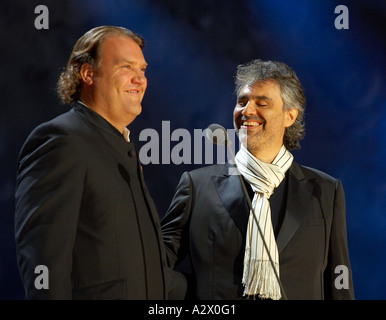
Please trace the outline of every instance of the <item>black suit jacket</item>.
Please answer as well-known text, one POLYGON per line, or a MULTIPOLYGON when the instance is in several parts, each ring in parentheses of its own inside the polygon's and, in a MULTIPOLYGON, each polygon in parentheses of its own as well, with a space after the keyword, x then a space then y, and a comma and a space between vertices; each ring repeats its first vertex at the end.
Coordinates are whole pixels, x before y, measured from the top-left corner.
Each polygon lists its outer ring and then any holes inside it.
MULTIPOLYGON (((181 178, 174 197, 166 215, 161 221, 161 225, 170 265, 174 268, 189 253, 192 274, 189 287, 193 292, 193 297, 200 299, 240 299, 243 293, 242 278, 245 238, 249 212, 248 206, 243 194, 238 176, 232 174, 233 168, 227 164, 206 167, 184 173, 181 178)), ((280 278, 288 299, 354 299, 354 294, 347 243, 345 213, 345 201, 343 188, 341 182, 319 171, 293 163, 288 172, 288 189, 285 215, 276 239, 280 258, 280 278), (340 265, 347 266, 347 279, 348 289, 338 289, 335 282, 340 282, 340 272, 335 273, 335 268, 340 265)))
POLYGON ((166 278, 166 261, 157 211, 145 185, 135 146, 132 142, 127 142, 119 132, 103 118, 92 110, 78 103, 72 110, 36 128, 27 139, 20 152, 16 191, 15 233, 18 263, 27 299, 163 299, 167 297, 166 278), (40 274, 34 272, 37 265, 45 265, 49 271, 49 289, 36 289, 35 281, 40 274))

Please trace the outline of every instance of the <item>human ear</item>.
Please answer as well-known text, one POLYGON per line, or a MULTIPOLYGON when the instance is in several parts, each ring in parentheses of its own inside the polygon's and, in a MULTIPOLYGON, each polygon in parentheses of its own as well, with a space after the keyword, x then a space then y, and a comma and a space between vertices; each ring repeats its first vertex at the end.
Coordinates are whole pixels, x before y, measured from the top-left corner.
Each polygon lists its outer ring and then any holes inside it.
POLYGON ((83 82, 88 85, 92 85, 93 83, 94 78, 95 74, 95 68, 89 64, 87 63, 83 63, 80 70, 80 75, 83 82))
POLYGON ((293 108, 285 110, 285 118, 284 116, 285 127, 290 127, 295 121, 298 115, 298 109, 296 108, 293 108))

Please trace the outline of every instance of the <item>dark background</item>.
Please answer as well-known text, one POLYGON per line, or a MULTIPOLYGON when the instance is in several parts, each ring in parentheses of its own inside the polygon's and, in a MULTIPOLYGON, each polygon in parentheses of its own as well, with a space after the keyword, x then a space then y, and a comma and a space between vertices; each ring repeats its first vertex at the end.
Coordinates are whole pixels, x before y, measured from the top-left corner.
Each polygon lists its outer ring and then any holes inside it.
MULTIPOLYGON (((214 121, 232 130, 232 112, 235 104, 234 77, 236 66, 255 58, 283 61, 290 65, 297 73, 305 89, 307 99, 306 118, 306 135, 300 151, 293 152, 296 161, 326 172, 342 181, 346 192, 348 239, 356 298, 365 300, 386 299, 386 171, 385 167, 386 151, 385 36, 386 2, 382 0, 335 1, 329 0, 308 1, 252 0, 122 0, 118 1, 98 0, 39 1, 1 0, 0 12, 0 169, 0 300, 16 300, 25 299, 16 264, 13 226, 14 210, 14 195, 17 155, 26 137, 35 126, 67 110, 65 106, 60 105, 55 89, 59 74, 66 64, 75 41, 88 30, 96 26, 109 24, 124 26, 140 34, 146 39, 145 56, 148 62, 148 89, 143 102, 143 113, 129 126, 132 138, 140 148, 147 142, 139 141, 140 132, 149 127, 162 134, 161 121, 169 121, 172 132, 182 127, 193 135, 194 128, 202 130, 214 121), (45 4, 49 10, 49 30, 37 30, 34 25, 36 5, 45 4), (337 30, 334 25, 336 5, 345 4, 349 10, 349 29, 337 30)), ((148 186, 158 208, 160 217, 164 215, 182 172, 201 166, 196 164, 160 164, 144 165, 143 169, 148 186)))

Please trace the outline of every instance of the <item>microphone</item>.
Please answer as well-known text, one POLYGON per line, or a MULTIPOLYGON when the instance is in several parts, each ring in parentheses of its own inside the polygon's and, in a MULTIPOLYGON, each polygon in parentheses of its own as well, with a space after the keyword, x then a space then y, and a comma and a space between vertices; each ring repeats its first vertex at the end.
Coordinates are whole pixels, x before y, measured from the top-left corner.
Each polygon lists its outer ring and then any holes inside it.
POLYGON ((219 145, 228 146, 228 140, 229 142, 228 135, 226 129, 222 126, 218 124, 212 124, 207 128, 206 132, 206 136, 208 140, 215 144, 219 145))
POLYGON ((236 173, 239 178, 240 183, 245 197, 247 201, 249 207, 258 228, 258 231, 261 237, 263 244, 263 246, 267 253, 277 281, 280 287, 282 295, 283 300, 287 300, 287 297, 285 291, 281 282, 268 248, 267 244, 264 238, 260 225, 258 221, 254 210, 252 204, 250 197, 241 174, 237 167, 234 153, 233 153, 226 129, 222 126, 218 124, 212 124, 207 127, 206 133, 206 137, 214 144, 227 146, 229 154, 231 155, 231 158, 236 170, 236 173))

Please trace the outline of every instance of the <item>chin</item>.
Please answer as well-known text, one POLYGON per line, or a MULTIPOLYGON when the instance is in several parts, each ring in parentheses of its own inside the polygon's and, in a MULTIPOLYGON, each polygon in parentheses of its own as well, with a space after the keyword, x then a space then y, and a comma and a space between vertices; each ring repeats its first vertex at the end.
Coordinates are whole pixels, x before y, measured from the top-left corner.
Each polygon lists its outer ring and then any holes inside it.
POLYGON ((141 104, 137 104, 139 105, 130 105, 127 110, 130 113, 137 116, 137 115, 141 114, 142 110, 142 108, 141 104))
POLYGON ((249 136, 247 130, 245 129, 241 129, 237 131, 238 137, 241 143, 245 146, 249 145, 248 144, 248 140, 253 139, 253 137, 249 136))

